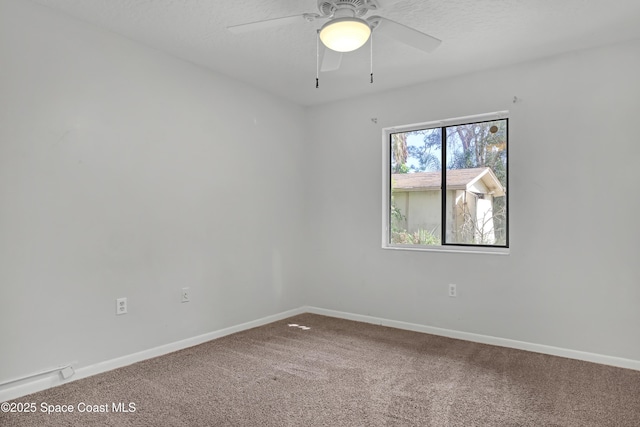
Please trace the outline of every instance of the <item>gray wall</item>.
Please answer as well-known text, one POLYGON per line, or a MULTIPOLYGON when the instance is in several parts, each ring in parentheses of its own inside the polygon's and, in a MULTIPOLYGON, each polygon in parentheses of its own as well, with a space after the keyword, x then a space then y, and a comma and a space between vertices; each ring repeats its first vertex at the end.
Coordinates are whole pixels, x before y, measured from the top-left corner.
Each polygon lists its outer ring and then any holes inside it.
POLYGON ((312 247, 308 267, 308 303, 318 307, 570 349, 640 360, 640 265, 638 257, 640 199, 637 194, 640 136, 635 125, 640 111, 640 43, 635 42, 571 54, 519 66, 478 73, 310 109, 313 140, 310 190, 307 197, 312 247), (382 155, 381 128, 477 114, 510 110, 510 182, 511 254, 507 256, 381 250, 381 209, 382 155), (458 284, 458 298, 447 298, 448 283, 458 284))
POLYGON ((0 0, 0 344, 0 381, 75 361, 82 367, 302 306, 303 302, 298 272, 302 205, 289 202, 302 197, 302 173, 298 166, 304 134, 304 109, 272 96, 22 0, 0 0), (115 317, 115 298, 128 297, 129 314, 115 317), (180 304, 180 287, 191 287, 191 303, 180 304))

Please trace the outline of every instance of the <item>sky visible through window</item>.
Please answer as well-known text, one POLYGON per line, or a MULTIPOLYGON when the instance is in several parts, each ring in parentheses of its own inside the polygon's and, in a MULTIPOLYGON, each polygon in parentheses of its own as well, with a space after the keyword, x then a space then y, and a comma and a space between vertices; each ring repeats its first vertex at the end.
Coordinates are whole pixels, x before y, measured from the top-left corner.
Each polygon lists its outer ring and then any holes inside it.
POLYGON ((440 128, 419 131, 407 132, 407 143, 408 154, 407 161, 407 166, 409 166, 409 172, 413 172, 424 171, 424 172, 437 171, 441 170, 441 166, 439 162, 430 162, 424 165, 420 164, 418 153, 425 152, 431 155, 435 159, 441 159, 441 143, 433 144, 427 148, 426 145, 425 140, 441 140, 441 132, 440 128))

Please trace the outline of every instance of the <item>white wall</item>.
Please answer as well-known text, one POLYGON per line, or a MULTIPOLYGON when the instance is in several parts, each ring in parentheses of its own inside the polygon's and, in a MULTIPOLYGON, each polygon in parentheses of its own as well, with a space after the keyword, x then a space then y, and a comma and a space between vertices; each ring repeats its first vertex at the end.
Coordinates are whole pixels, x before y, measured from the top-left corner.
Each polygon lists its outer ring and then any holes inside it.
POLYGON ((627 197, 638 192, 638 163, 640 159, 640 136, 635 125, 640 114, 640 42, 633 42, 465 76, 313 108, 307 112, 313 118, 312 179, 307 204, 314 244, 308 263, 309 304, 329 309, 636 360, 640 360, 640 264, 638 260, 640 197, 627 197), (381 128, 510 109, 510 180, 511 254, 507 256, 381 250, 381 128), (447 298, 447 283, 458 284, 458 298, 447 298), (514 95, 522 101, 513 104, 514 95))
POLYGON ((0 0, 0 382, 73 361, 82 367, 302 306, 303 291, 300 287, 297 237, 302 229, 302 205, 291 205, 291 197, 301 199, 301 171, 297 168, 304 138, 304 109, 247 86, 180 61, 23 0, 0 0), (115 299, 128 296, 130 314, 115 317, 115 299), (180 304, 180 287, 190 286, 192 302, 180 304))

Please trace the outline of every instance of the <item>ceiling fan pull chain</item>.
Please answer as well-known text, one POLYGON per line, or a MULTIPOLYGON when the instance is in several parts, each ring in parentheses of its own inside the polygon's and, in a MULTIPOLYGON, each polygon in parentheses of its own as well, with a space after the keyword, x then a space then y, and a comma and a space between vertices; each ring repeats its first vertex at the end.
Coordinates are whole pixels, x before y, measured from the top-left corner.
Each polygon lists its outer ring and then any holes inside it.
POLYGON ((317 31, 316 56, 316 89, 319 88, 319 75, 320 61, 319 44, 320 42, 319 31, 317 31))
POLYGON ((374 82, 373 77, 373 33, 372 31, 370 38, 370 62, 371 66, 370 71, 370 83, 372 83, 374 82))

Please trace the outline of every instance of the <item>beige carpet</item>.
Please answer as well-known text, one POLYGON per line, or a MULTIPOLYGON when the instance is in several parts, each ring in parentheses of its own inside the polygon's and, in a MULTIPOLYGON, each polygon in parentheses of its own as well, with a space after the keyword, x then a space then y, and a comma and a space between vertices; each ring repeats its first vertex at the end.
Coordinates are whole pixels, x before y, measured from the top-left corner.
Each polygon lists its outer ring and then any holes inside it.
POLYGON ((28 396, 14 402, 36 402, 37 412, 26 414, 0 414, 0 426, 415 426, 640 426, 640 372, 516 350, 485 345, 310 314, 304 314, 177 352, 28 396), (73 405, 74 413, 41 413, 43 403, 47 405, 73 405), (103 413, 77 412, 88 404, 110 411, 103 413), (113 403, 129 409, 135 406, 135 412, 114 412, 113 403), (290 327, 290 322, 311 328, 290 327))

